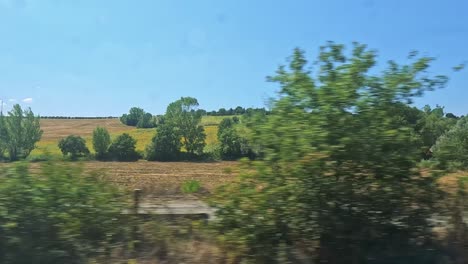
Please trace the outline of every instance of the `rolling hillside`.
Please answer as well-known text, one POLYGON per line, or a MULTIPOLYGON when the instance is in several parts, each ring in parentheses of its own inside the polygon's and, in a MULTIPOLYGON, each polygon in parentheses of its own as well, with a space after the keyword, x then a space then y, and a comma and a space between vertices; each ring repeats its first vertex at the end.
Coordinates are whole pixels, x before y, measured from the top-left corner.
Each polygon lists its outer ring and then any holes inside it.
MULTIPOLYGON (((82 136, 86 141, 89 149, 92 151, 92 131, 98 126, 104 127, 108 129, 112 137, 115 137, 120 134, 124 133, 128 133, 137 140, 137 150, 144 151, 145 147, 150 143, 152 138, 155 134, 155 129, 137 129, 137 128, 124 125, 117 119, 41 119, 41 128, 44 132, 41 141, 37 144, 37 148, 33 151, 32 156, 40 155, 45 152, 47 152, 53 155, 61 155, 60 151, 57 145, 60 139, 72 134, 82 136)), ((223 118, 227 116, 204 116, 201 123, 204 125, 207 136, 206 143, 209 145, 216 143, 217 126, 223 118)))

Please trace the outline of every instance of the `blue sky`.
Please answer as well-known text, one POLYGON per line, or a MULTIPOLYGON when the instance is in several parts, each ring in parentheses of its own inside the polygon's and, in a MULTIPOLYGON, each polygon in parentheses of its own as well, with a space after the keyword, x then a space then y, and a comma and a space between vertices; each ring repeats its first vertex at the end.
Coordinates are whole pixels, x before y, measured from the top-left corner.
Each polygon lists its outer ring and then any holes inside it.
POLYGON ((120 115, 133 106, 139 106, 152 113, 163 113, 168 104, 182 96, 193 96, 198 99, 202 108, 209 110, 240 105, 247 107, 264 106, 267 99, 275 94, 277 87, 265 81, 265 76, 272 74, 297 45, 305 50, 312 61, 320 46, 329 40, 347 44, 357 41, 379 51, 381 65, 388 59, 403 60, 409 51, 416 49, 437 59, 432 69, 435 73, 448 74, 451 78, 448 88, 431 93, 417 100, 417 106, 443 104, 448 112, 468 114, 468 71, 453 73, 451 67, 468 60, 468 1, 462 0, 405 0, 382 1, 374 0, 251 0, 213 1, 141 0, 136 1, 104 0, 0 0, 0 98, 6 101, 8 109, 15 101, 31 107, 35 113, 43 115, 100 116, 120 115))

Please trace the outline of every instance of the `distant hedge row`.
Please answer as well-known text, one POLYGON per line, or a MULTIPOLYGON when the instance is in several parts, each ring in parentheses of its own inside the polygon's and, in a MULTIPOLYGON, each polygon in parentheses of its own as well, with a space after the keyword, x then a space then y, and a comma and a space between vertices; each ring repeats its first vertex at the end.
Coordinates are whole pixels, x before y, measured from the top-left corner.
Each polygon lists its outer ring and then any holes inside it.
POLYGON ((110 116, 106 117, 76 117, 58 116, 41 116, 42 119, 118 119, 118 117, 114 117, 110 116))

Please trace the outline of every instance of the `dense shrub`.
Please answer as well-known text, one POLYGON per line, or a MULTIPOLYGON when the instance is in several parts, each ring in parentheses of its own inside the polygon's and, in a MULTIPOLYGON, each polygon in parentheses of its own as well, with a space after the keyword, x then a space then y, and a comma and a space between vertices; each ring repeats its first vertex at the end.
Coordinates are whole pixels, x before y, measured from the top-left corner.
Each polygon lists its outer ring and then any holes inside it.
POLYGON ((180 157, 181 142, 177 132, 173 126, 169 124, 163 124, 158 127, 156 135, 153 137, 152 142, 146 149, 146 160, 170 161, 178 160, 180 157))
POLYGON ((242 157, 246 157, 251 156, 251 150, 247 142, 246 138, 240 136, 235 126, 239 122, 239 118, 224 118, 220 123, 218 129, 217 136, 219 144, 219 149, 221 158, 225 160, 234 160, 242 157))
POLYGON ((64 156, 70 156, 71 159, 75 159, 78 157, 83 156, 89 154, 89 150, 86 146, 86 142, 85 141, 82 137, 74 135, 71 135, 67 137, 60 140, 58 146, 64 156))
POLYGON ((88 263, 89 259, 111 249, 119 244, 126 234, 126 227, 128 220, 123 221, 121 211, 124 206, 122 196, 110 185, 101 181, 95 176, 83 174, 79 168, 62 165, 53 165, 49 163, 43 163, 40 171, 33 175, 28 171, 27 164, 20 164, 7 171, 0 171, 2 182, 0 186, 0 262, 5 264, 28 263, 88 263))
POLYGON ((96 159, 101 160, 105 158, 107 154, 111 141, 110 135, 106 128, 101 127, 97 127, 93 132, 93 147, 96 153, 96 159))
POLYGON ((142 108, 134 107, 133 107, 129 110, 129 114, 125 114, 120 117, 120 121, 124 124, 130 126, 135 126, 139 128, 151 128, 156 126, 157 125, 155 121, 153 118, 152 114, 148 113, 146 113, 142 108))
POLYGON ((468 169, 468 117, 464 117, 459 120, 453 128, 439 138, 436 143, 432 149, 433 155, 434 157, 442 168, 447 169, 453 170, 460 169, 468 169))
POLYGON ((392 61, 381 73, 373 69, 376 64, 376 52, 356 42, 348 53, 343 45, 330 42, 321 47, 312 72, 302 49, 295 49, 286 66, 280 66, 274 75, 267 79, 279 85, 279 96, 271 101, 272 112, 251 126, 251 139, 262 155, 261 161, 241 165, 242 178, 218 190, 212 200, 218 210, 214 226, 218 232, 220 241, 226 249, 231 249, 236 262, 259 263, 441 263, 445 256, 436 243, 428 220, 435 213, 445 213, 434 208, 439 198, 435 178, 421 176, 415 166, 421 158, 421 140, 407 116, 395 112, 402 105, 409 106, 416 95, 445 86, 447 78, 443 76, 431 76, 427 70, 432 58, 411 56, 410 64, 400 65, 392 61))
POLYGON ((189 194, 198 192, 200 190, 201 186, 200 182, 196 180, 188 180, 190 181, 186 181, 182 184, 181 189, 182 193, 189 194))
POLYGON ((112 159, 119 161, 137 161, 140 157, 139 153, 136 150, 136 140, 126 133, 118 136, 112 143, 109 148, 109 154, 112 159))

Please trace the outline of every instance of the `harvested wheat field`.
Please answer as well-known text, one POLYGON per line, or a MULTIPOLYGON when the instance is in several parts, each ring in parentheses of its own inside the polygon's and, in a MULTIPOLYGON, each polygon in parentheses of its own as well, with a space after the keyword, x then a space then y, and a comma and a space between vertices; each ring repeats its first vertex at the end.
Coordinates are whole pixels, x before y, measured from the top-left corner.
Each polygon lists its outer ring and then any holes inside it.
POLYGON ((32 152, 32 156, 40 155, 46 152, 53 155, 61 155, 60 151, 57 145, 60 139, 64 138, 70 135, 77 135, 82 137, 86 140, 87 146, 92 151, 92 134, 94 129, 98 126, 106 128, 113 138, 122 133, 128 133, 137 140, 136 150, 143 151, 147 144, 151 143, 151 139, 155 134, 155 129, 137 129, 137 128, 124 125, 117 119, 41 119, 40 122, 43 133, 41 140, 36 144, 37 148, 32 152))
POLYGON ((111 133, 119 133, 128 132, 135 129, 134 127, 130 127, 122 124, 118 119, 40 119, 40 125, 43 132, 42 141, 57 141, 69 135, 73 134, 78 135, 84 137, 90 137, 97 126, 105 127, 111 133))
MULTIPOLYGON (((130 162, 110 162, 89 161, 85 162, 63 162, 72 166, 83 166, 85 171, 90 173, 94 172, 105 177, 104 179, 126 190, 142 189, 144 195, 148 197, 157 196, 164 196, 181 194, 180 188, 183 183, 190 180, 196 180, 200 182, 202 189, 200 194, 212 192, 216 188, 226 183, 233 181, 237 174, 238 170, 238 162, 229 161, 215 162, 150 162, 146 161, 130 162)), ((41 163, 30 163, 30 168, 34 173, 41 165, 41 163)), ((11 163, 0 163, 0 167, 8 167, 12 165, 11 163)))
MULTIPOLYGON (((136 149, 143 152, 148 144, 150 143, 156 132, 156 129, 140 129, 122 124, 119 119, 41 119, 40 124, 43 131, 43 135, 40 141, 36 144, 37 148, 30 154, 34 156, 40 155, 46 152, 53 155, 62 155, 57 145, 60 140, 70 135, 77 135, 83 137, 86 141, 87 146, 92 152, 92 134, 94 129, 98 126, 106 128, 113 138, 123 133, 129 133, 137 142, 136 149)), ((217 143, 217 125, 223 117, 203 117, 202 124, 207 123, 205 126, 205 132, 207 135, 206 141, 207 145, 211 145, 217 143), (209 124, 206 120, 210 121, 209 124)))
POLYGON ((232 181, 235 175, 232 171, 236 168, 237 162, 214 162, 206 163, 184 162, 154 162, 141 161, 137 162, 87 162, 85 165, 87 170, 98 170, 102 171, 106 174, 109 181, 118 185, 131 189, 137 188, 142 189, 144 194, 149 195, 161 195, 176 194, 180 193, 180 186, 185 182, 189 180, 198 180, 205 191, 212 191, 217 187, 228 182, 232 181))

